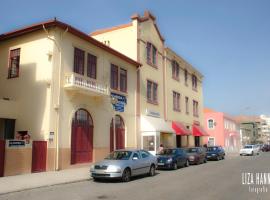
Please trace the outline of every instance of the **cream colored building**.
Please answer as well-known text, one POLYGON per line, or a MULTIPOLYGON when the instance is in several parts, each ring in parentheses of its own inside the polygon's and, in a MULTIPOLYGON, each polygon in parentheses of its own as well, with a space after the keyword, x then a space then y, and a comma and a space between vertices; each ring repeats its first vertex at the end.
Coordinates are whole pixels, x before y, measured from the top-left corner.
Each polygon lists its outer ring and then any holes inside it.
POLYGON ((154 153, 158 151, 160 144, 166 147, 185 146, 198 146, 202 145, 202 137, 205 133, 202 127, 203 123, 203 107, 202 74, 169 48, 165 48, 165 41, 160 32, 156 23, 156 19, 150 12, 146 11, 143 16, 136 14, 132 16, 130 23, 96 31, 90 34, 91 36, 122 53, 136 60, 142 64, 137 73, 138 82, 137 105, 136 119, 137 121, 137 140, 141 147, 154 153), (171 68, 174 64, 174 70, 171 68), (186 97, 188 99, 186 104, 186 97))
POLYGON ((135 116, 137 68, 141 65, 135 61, 85 34, 69 25, 56 20, 52 20, 0 35, 0 140, 1 144, 5 143, 5 148, 0 147, 0 152, 3 163, 0 167, 0 174, 5 176, 26 173, 50 170, 57 170, 79 166, 100 160, 114 148, 137 147, 136 122, 135 116), (112 83, 112 73, 114 78, 112 83), (110 88, 112 84, 114 89, 110 88))

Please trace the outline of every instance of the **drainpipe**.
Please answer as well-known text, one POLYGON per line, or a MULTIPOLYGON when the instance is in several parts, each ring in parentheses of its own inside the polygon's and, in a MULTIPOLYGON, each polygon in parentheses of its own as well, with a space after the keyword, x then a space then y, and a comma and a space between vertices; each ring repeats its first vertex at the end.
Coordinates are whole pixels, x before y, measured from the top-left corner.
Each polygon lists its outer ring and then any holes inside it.
MULTIPOLYGON (((43 24, 43 29, 45 32, 49 40, 53 41, 57 48, 59 53, 59 62, 58 79, 58 96, 56 108, 57 110, 56 128, 55 141, 56 145, 55 158, 55 171, 58 171, 59 169, 59 125, 60 117, 59 110, 61 91, 61 81, 62 63, 62 52, 61 45, 58 44, 55 38, 50 37, 48 32, 44 25, 43 24)), ((60 36, 60 41, 62 41, 64 35, 68 30, 68 26, 65 31, 60 36)), ((52 81, 53 79, 53 69, 52 71, 52 81)))

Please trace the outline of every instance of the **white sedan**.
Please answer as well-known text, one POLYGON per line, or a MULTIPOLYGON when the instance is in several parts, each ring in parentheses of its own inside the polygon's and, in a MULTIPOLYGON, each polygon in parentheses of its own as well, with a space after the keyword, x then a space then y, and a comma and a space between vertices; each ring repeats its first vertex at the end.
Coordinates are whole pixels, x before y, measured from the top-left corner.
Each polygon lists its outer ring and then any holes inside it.
POLYGON ((259 152, 259 148, 258 145, 245 145, 244 148, 243 147, 240 151, 240 156, 245 155, 253 155, 257 154, 258 156, 259 152))

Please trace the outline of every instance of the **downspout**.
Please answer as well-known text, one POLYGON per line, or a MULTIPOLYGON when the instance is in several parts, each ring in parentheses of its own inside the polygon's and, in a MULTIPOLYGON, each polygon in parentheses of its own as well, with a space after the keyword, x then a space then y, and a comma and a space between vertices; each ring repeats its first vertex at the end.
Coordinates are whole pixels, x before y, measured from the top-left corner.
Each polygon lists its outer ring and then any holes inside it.
POLYGON ((166 88, 167 84, 166 86, 167 78, 167 53, 164 47, 164 42, 162 48, 163 46, 163 90, 164 106, 164 117, 165 121, 169 120, 167 118, 167 92, 166 88))
MULTIPOLYGON (((58 79, 58 95, 57 104, 55 109, 57 109, 56 129, 55 140, 56 145, 55 158, 55 171, 58 171, 59 169, 59 125, 60 117, 59 110, 61 91, 61 81, 62 63, 62 52, 61 45, 58 44, 55 38, 50 37, 48 32, 44 25, 43 24, 43 29, 47 35, 47 38, 52 41, 53 41, 57 48, 59 53, 59 62, 58 79)), ((62 35, 61 33, 60 39, 61 39, 62 42, 62 39, 65 33, 68 31, 68 26, 62 35)), ((52 71, 52 80, 53 78, 53 69, 52 71)))

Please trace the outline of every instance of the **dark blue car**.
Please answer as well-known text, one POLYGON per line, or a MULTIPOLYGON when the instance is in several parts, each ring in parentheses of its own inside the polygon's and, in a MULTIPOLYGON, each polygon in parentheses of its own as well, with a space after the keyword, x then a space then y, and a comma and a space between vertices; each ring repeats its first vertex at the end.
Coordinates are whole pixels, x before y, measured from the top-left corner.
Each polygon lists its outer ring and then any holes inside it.
POLYGON ((225 153, 224 149, 220 146, 210 146, 212 147, 207 147, 207 159, 210 160, 218 160, 216 161, 223 159, 225 159, 225 153))
POLYGON ((158 155, 157 159, 158 165, 158 169, 173 169, 175 170, 179 168, 180 167, 189 166, 189 162, 188 157, 186 153, 185 149, 177 148, 168 148, 170 149, 165 149, 161 151, 158 155))

